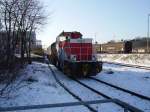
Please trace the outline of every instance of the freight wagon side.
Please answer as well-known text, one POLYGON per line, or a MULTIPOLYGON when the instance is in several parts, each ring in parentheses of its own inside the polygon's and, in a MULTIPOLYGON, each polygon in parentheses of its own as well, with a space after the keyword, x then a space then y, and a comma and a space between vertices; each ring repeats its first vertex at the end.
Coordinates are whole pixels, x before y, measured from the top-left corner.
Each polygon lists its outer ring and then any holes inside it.
POLYGON ((131 53, 132 51, 132 42, 128 41, 124 42, 115 42, 103 44, 101 44, 101 52, 104 53, 131 53))
POLYGON ((124 43, 122 42, 117 42, 119 43, 114 42, 113 43, 109 43, 103 44, 101 46, 101 51, 104 53, 123 53, 124 51, 124 43))

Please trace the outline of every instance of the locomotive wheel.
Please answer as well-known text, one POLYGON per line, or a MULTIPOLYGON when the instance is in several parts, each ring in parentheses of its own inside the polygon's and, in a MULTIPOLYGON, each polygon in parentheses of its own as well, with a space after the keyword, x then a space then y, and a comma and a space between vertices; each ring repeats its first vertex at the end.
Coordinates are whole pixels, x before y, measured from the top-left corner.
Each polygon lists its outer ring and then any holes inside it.
POLYGON ((88 74, 88 64, 84 64, 86 65, 82 65, 82 73, 85 78, 88 74))
POLYGON ((102 71, 103 67, 103 65, 102 67, 103 63, 99 63, 101 64, 97 67, 99 67, 99 72, 102 71))
POLYGON ((100 71, 100 69, 97 65, 96 67, 96 72, 99 73, 100 71))
POLYGON ((64 63, 63 70, 63 71, 66 75, 71 76, 70 74, 71 74, 70 68, 69 67, 67 63, 64 63))
POLYGON ((60 70, 61 70, 59 61, 56 62, 56 67, 60 70))

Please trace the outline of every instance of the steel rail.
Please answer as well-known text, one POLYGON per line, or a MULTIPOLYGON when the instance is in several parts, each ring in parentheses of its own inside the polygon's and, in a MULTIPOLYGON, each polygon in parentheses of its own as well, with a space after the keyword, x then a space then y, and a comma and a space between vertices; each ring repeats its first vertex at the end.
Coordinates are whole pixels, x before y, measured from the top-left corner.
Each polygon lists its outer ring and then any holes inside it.
POLYGON ((98 82, 106 85, 114 88, 125 92, 135 96, 143 99, 146 100, 150 101, 150 97, 145 96, 134 92, 120 87, 109 83, 93 77, 87 77, 90 79, 94 80, 98 82))
MULTIPOLYGON (((127 109, 132 112, 143 112, 143 111, 129 104, 119 100, 118 98, 114 103, 122 107, 123 108, 127 109)), ((71 78, 71 79, 85 87, 97 94, 103 96, 105 98, 110 99, 114 99, 112 98, 111 97, 106 95, 106 94, 100 92, 95 89, 94 89, 91 87, 83 83, 75 78, 71 78)))
MULTIPOLYGON (((9 107, 0 107, 0 112, 11 111, 28 110, 35 109, 39 109, 54 108, 63 107, 76 106, 85 105, 81 102, 68 102, 66 103, 62 103, 50 104, 36 105, 23 106, 9 107)), ((91 104, 100 104, 105 103, 114 102, 117 100, 115 99, 109 99, 105 100, 100 100, 88 101, 84 101, 84 103, 88 105, 91 104)))
POLYGON ((72 92, 69 90, 70 89, 66 87, 57 77, 55 73, 49 65, 48 65, 52 73, 52 74, 54 77, 57 83, 63 88, 71 95, 76 99, 79 101, 86 107, 91 111, 94 112, 99 112, 96 110, 92 107, 85 103, 80 97, 76 95, 72 92))
POLYGON ((135 68, 147 70, 150 70, 150 67, 137 65, 127 64, 114 62, 103 61, 103 63, 111 64, 118 65, 122 66, 135 68))

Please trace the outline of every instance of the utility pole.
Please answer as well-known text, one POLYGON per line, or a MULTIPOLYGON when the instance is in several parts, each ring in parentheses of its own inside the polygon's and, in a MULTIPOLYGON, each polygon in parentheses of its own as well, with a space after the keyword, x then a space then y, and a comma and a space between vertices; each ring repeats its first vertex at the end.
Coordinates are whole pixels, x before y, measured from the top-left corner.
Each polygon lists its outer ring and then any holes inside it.
POLYGON ((95 39, 95 44, 97 44, 96 37, 97 37, 97 33, 96 31, 94 35, 95 39))
POLYGON ((148 14, 148 24, 147 37, 147 53, 149 53, 150 52, 149 49, 149 20, 150 14, 148 14))

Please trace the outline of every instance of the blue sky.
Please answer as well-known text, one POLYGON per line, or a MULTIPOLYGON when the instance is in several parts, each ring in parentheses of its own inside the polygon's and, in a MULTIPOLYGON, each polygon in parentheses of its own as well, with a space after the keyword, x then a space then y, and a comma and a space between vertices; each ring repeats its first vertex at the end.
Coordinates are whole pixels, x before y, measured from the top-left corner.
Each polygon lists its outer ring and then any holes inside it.
POLYGON ((147 30, 147 16, 149 12, 150 14, 150 0, 40 0, 46 5, 46 9, 47 13, 52 13, 45 26, 37 33, 37 38, 42 40, 44 45, 48 46, 49 45, 53 42, 54 42, 57 35, 64 30, 65 31, 79 31, 85 36, 83 37, 94 38, 95 40, 95 34, 96 36, 96 40, 100 43, 102 43, 113 39, 118 40, 125 39, 129 39, 133 38, 137 36, 146 36, 147 30))

